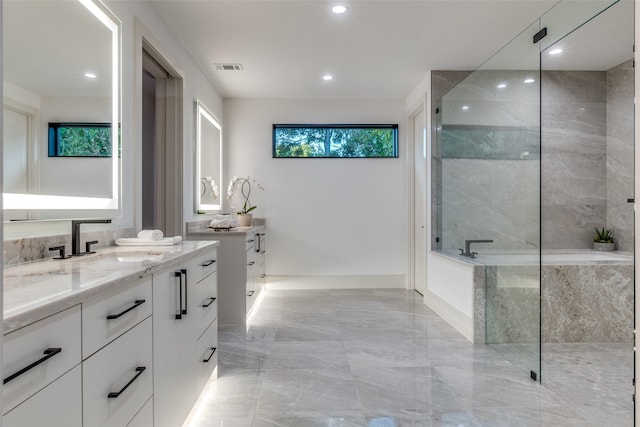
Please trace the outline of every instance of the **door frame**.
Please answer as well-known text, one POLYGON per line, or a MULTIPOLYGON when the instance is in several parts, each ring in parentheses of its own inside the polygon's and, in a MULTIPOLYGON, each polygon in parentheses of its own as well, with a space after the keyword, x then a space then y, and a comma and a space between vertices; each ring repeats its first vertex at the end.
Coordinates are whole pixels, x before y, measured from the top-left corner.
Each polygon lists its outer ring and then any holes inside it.
POLYGON ((175 65, 173 58, 160 48, 161 45, 138 19, 135 19, 135 65, 134 69, 135 77, 135 147, 134 162, 136 166, 133 179, 134 185, 134 214, 136 229, 142 228, 142 164, 143 159, 142 146, 143 119, 142 110, 142 93, 143 89, 142 76, 144 66, 143 51, 148 53, 171 77, 163 80, 163 91, 166 97, 161 112, 165 118, 165 126, 157 128, 162 138, 156 141, 157 147, 162 155, 156 159, 159 185, 156 189, 157 195, 161 195, 156 204, 156 209, 160 210, 165 236, 184 235, 184 222, 183 218, 184 206, 184 147, 183 74, 175 65))
MULTIPOLYGON (((426 130, 425 139, 425 143, 427 147, 427 158, 426 171, 427 181, 426 186, 427 190, 425 208, 425 219, 427 251, 429 251, 431 214, 430 189, 431 182, 430 177, 431 169, 428 159, 430 159, 430 139, 429 134, 430 118, 428 113, 430 110, 430 88, 429 86, 407 110, 407 149, 408 155, 407 168, 408 172, 407 174, 409 207, 408 236, 408 271, 407 278, 408 288, 418 292, 416 288, 415 265, 415 244, 416 240, 415 235, 416 222, 415 213, 415 206, 416 202, 415 191, 416 187, 415 182, 415 162, 416 158, 415 147, 415 120, 416 116, 424 112, 425 120, 424 126, 426 130)), ((428 257, 425 253, 425 269, 428 270, 428 257)), ((425 282, 425 289, 429 288, 425 282)), ((430 86, 430 77, 427 80, 430 86)))

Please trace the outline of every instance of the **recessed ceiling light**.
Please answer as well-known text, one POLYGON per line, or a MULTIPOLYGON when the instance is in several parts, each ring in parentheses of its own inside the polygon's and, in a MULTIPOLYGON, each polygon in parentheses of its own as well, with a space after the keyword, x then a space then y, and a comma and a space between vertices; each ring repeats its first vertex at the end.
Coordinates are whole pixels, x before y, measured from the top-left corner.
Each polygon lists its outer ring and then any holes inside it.
POLYGON ((551 55, 557 55, 563 52, 564 51, 560 48, 557 48, 552 50, 548 53, 551 55))
POLYGON ((507 86, 507 84, 505 83, 499 83, 497 86, 497 88, 502 89, 506 88, 507 86))
POLYGON ((470 107, 467 105, 463 105, 462 108, 463 111, 465 111, 469 110, 470 107))
POLYGON ((337 14, 341 14, 346 12, 346 7, 343 5, 337 5, 332 8, 332 12, 337 14))
POLYGON ((524 80, 524 83, 528 84, 536 82, 534 81, 536 80, 532 78, 528 78, 524 80))
POLYGON ((323 80, 328 81, 332 80, 333 78, 333 76, 328 74, 323 76, 323 80))
POLYGON ((94 73, 88 72, 84 74, 85 77, 89 79, 96 79, 97 77, 98 76, 94 73))

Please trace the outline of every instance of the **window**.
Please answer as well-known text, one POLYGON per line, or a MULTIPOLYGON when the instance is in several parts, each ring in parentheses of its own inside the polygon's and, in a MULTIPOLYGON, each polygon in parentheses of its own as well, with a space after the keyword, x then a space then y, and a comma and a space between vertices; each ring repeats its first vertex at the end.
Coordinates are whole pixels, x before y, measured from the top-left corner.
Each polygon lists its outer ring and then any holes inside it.
POLYGON ((321 125, 273 124, 273 158, 398 158, 398 124, 378 125, 321 125))
POLYGON ((111 157, 112 152, 111 133, 111 123, 49 123, 49 157, 111 157))

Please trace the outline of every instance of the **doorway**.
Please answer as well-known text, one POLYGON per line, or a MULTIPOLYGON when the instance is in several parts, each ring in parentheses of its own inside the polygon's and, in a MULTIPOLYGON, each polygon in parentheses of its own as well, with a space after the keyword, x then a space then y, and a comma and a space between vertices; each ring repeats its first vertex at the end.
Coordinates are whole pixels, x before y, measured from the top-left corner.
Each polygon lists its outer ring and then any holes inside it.
POLYGON ((182 78, 150 44, 143 40, 142 87, 142 198, 141 210, 143 229, 161 229, 166 236, 182 235, 183 227, 183 132, 182 97, 183 85, 182 78))
POLYGON ((424 296, 426 292, 427 274, 427 231, 426 227, 427 219, 427 157, 426 134, 426 116, 423 108, 413 116, 412 121, 414 152, 414 246, 413 250, 414 258, 413 266, 414 289, 424 296))

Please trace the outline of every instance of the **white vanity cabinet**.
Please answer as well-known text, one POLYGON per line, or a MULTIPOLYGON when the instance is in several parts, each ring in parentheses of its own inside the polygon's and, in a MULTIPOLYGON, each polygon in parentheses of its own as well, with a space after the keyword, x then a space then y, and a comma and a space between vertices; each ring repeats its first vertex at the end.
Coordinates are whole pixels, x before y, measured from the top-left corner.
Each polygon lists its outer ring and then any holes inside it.
POLYGON ((154 309, 153 326, 154 376, 154 418, 156 427, 173 427, 182 425, 204 384, 202 380, 204 373, 213 371, 215 360, 213 356, 217 350, 217 262, 215 248, 214 250, 187 263, 177 264, 163 271, 153 275, 153 303, 154 309), (210 371, 205 368, 213 367, 210 371))
POLYGON ((3 337, 3 372, 4 376, 3 397, 3 426, 18 427, 35 425, 82 426, 82 388, 80 372, 81 348, 80 304, 12 332, 3 337))
POLYGON ((266 278, 265 270, 266 236, 265 225, 248 227, 239 227, 233 230, 216 232, 210 229, 191 231, 187 233, 187 240, 218 240, 220 244, 218 251, 218 289, 221 303, 218 307, 219 311, 218 323, 222 325, 237 324, 246 324, 247 316, 257 300, 265 286, 266 278))
POLYGON ((59 261, 50 260, 17 267, 5 276, 5 305, 5 327, 7 332, 3 337, 3 371, 4 375, 2 425, 6 427, 27 427, 45 425, 56 427, 126 427, 181 426, 206 383, 217 367, 218 307, 217 280, 217 242, 185 242, 180 246, 150 250, 150 256, 164 258, 161 262, 151 258, 138 262, 120 262, 119 258, 127 259, 128 250, 114 249, 117 255, 59 261))

